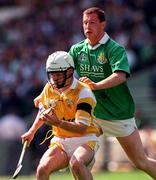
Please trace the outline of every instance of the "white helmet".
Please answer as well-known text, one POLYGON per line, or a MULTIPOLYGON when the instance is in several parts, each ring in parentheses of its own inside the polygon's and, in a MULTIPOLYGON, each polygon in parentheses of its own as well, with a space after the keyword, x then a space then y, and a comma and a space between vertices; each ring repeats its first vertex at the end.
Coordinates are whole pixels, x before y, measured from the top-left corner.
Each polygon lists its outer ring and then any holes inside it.
POLYGON ((74 69, 74 64, 73 59, 70 54, 64 51, 57 51, 55 52, 50 55, 49 56, 46 63, 46 72, 49 73, 47 72, 63 71, 67 70, 69 67, 73 67, 74 69))

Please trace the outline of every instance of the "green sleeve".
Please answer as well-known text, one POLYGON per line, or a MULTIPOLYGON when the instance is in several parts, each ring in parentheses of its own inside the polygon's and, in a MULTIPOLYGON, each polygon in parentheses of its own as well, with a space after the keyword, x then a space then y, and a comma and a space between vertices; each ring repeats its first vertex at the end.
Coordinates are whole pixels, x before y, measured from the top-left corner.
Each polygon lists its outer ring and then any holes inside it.
POLYGON ((113 72, 118 71, 122 71, 126 72, 129 77, 130 73, 130 69, 129 66, 126 52, 124 48, 124 47, 117 45, 113 47, 112 47, 108 53, 108 57, 109 61, 112 71, 113 72))
POLYGON ((69 49, 69 53, 73 58, 75 64, 76 55, 76 52, 74 46, 75 45, 71 46, 70 51, 69 49))

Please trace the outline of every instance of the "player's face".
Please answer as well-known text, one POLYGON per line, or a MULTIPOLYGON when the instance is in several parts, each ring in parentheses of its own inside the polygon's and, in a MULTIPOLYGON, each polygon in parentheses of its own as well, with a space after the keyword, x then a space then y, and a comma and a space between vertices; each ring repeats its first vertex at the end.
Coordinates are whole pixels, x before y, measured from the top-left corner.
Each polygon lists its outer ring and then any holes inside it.
POLYGON ((88 38, 89 42, 91 45, 95 45, 102 37, 104 34, 105 22, 100 22, 96 13, 91 13, 93 14, 84 14, 83 17, 83 27, 85 36, 88 38))
POLYGON ((61 87, 65 80, 65 76, 64 72, 51 72, 50 71, 49 76, 50 81, 54 88, 56 88, 56 89, 61 87))

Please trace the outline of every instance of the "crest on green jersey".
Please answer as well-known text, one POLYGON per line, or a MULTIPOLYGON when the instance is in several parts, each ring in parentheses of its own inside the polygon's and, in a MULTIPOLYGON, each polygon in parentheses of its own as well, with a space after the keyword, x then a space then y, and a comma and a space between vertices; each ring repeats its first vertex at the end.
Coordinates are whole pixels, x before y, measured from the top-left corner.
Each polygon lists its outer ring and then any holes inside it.
POLYGON ((104 64, 108 62, 103 52, 101 52, 98 57, 97 60, 100 64, 104 64))
POLYGON ((87 59, 87 54, 83 52, 82 52, 79 57, 79 60, 82 61, 86 61, 87 59))

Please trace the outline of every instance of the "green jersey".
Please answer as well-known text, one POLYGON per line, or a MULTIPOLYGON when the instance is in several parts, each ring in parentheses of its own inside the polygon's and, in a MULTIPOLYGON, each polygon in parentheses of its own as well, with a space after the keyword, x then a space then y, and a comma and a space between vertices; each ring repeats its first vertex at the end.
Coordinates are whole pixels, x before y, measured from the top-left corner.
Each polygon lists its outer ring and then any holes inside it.
MULTIPOLYGON (((76 71, 79 77, 86 76, 96 83, 106 78, 116 71, 125 71, 128 77, 130 73, 126 52, 123 47, 113 40, 105 33, 104 37, 100 41, 98 45, 92 47, 88 44, 87 39, 76 44, 72 46, 69 52, 72 57, 73 57, 75 65, 76 71)), ((95 109, 95 117, 108 120, 121 120, 128 119, 134 117, 135 105, 126 82, 117 86, 107 89, 97 90, 93 91, 95 95, 97 101, 97 105, 95 109)))

